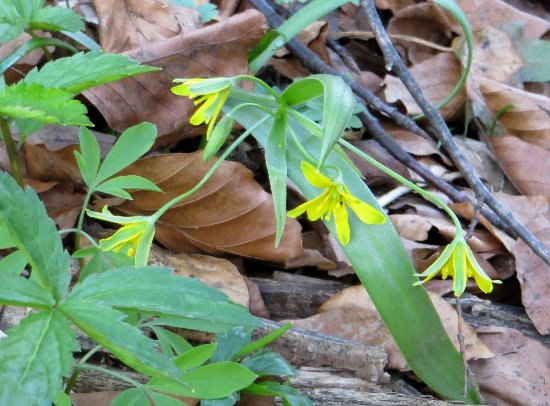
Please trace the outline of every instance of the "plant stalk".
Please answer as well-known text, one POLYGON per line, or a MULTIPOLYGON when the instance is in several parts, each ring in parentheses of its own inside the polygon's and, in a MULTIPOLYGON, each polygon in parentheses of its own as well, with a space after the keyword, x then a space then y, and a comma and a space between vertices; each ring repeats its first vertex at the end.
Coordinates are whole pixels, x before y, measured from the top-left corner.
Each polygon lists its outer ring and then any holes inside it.
POLYGON ((7 121, 4 117, 0 116, 0 128, 10 163, 11 168, 13 177, 22 188, 23 186, 23 176, 22 178, 16 145, 14 141, 7 121))

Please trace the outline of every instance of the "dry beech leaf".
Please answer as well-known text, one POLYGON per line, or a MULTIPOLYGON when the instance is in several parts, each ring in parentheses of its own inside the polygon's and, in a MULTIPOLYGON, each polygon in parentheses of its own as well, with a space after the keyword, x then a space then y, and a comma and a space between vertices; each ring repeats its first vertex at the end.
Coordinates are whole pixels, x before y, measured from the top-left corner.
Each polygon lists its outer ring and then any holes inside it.
POLYGON ((85 199, 85 194, 74 190, 74 185, 69 182, 62 182, 50 189, 39 194, 40 199, 44 204, 48 214, 55 222, 59 229, 64 229, 73 228, 75 225, 85 199))
POLYGON ((99 35, 102 48, 108 53, 118 53, 183 34, 201 27, 202 25, 199 12, 191 8, 175 6, 170 0, 128 0, 124 1, 114 0, 94 0, 94 5, 96 9, 99 21, 99 35))
POLYGON ((476 360, 471 363, 479 384, 481 392, 487 403, 492 405, 503 406, 519 405, 524 406, 538 406, 548 404, 550 389, 550 349, 538 342, 526 337, 519 331, 511 328, 487 326, 477 329, 478 336, 496 356, 490 359, 476 360))
POLYGON ((498 157, 498 162, 512 184, 522 193, 528 195, 550 195, 550 179, 548 175, 550 172, 550 151, 537 145, 526 142, 515 136, 496 136, 489 139, 494 155, 498 157))
POLYGON ((394 14, 399 10, 419 2, 414 0, 375 0, 375 4, 378 9, 391 10, 394 14))
MULTIPOLYGON (((461 72, 461 65, 459 60, 451 53, 439 53, 439 54, 418 64, 413 65, 410 70, 413 75, 424 92, 433 105, 437 105, 445 99, 453 90, 460 78, 461 72)), ((420 109, 405 87, 398 78, 387 74, 385 81, 386 86, 385 95, 388 102, 393 103, 400 101, 405 105, 408 114, 414 115, 422 113, 420 109)), ((449 119, 456 115, 461 108, 465 100, 465 90, 461 89, 457 95, 444 107, 440 111, 442 115, 445 119, 449 119)))
POLYGON ((504 0, 457 0, 458 5, 462 8, 470 24, 473 32, 478 31, 490 26, 497 28, 512 22, 520 22, 524 23, 524 33, 526 37, 532 39, 540 37, 550 29, 550 22, 519 10, 509 5, 504 0))
POLYGON ((395 214, 389 216, 392 223, 400 237, 417 242, 428 240, 428 233, 431 229, 432 225, 425 217, 413 214, 395 214))
POLYGON ((189 118, 197 107, 188 98, 177 96, 170 92, 174 78, 212 77, 221 76, 228 77, 246 73, 248 69, 247 57, 248 53, 262 36, 266 29, 265 16, 256 10, 249 10, 218 23, 181 35, 133 49, 125 54, 147 65, 152 65, 163 68, 161 72, 150 73, 93 88, 83 92, 84 96, 98 109, 112 129, 121 132, 133 125, 146 121, 156 124, 158 129, 157 147, 165 146, 183 138, 193 135, 190 131, 197 128, 189 124, 189 118))
POLYGON ((550 98, 532 93, 485 78, 478 78, 480 90, 485 100, 487 107, 495 114, 505 106, 510 104, 514 106, 506 111, 499 119, 507 134, 516 136, 528 142, 550 150, 550 117, 547 112, 550 111, 550 98))
MULTIPOLYGON (((409 6, 398 11, 390 20, 388 24, 387 30, 389 34, 418 38, 441 46, 448 46, 454 26, 453 20, 449 18, 442 8, 433 3, 422 3, 409 6)), ((440 51, 428 46, 409 41, 396 39, 400 47, 406 50, 406 55, 412 64, 416 64, 432 58, 436 54, 440 51)))
MULTIPOLYGON (((344 289, 331 298, 321 306, 319 314, 305 319, 293 321, 294 327, 315 331, 368 345, 383 346, 388 356, 388 369, 409 370, 405 360, 374 306, 363 286, 359 285, 344 289)), ((429 294, 439 315, 442 319, 445 328, 454 344, 458 346, 456 335, 457 315, 453 307, 436 295, 429 294)), ((463 330, 467 359, 489 358, 493 355, 477 337, 475 333, 467 323, 463 321, 463 330)))
POLYGON ((151 253, 148 264, 151 265, 166 266, 172 268, 175 275, 187 277, 196 278, 209 285, 223 292, 235 302, 247 307, 249 306, 250 298, 248 287, 243 275, 241 275, 234 264, 225 259, 199 254, 174 254, 164 250, 154 247, 151 253))
POLYGON ((391 124, 384 124, 383 126, 386 132, 391 135, 394 140, 407 152, 416 156, 427 156, 436 155, 447 165, 452 165, 452 161, 438 149, 436 144, 433 140, 422 137, 412 132, 391 124))
MULTIPOLYGON (((156 238, 168 249, 177 253, 203 251, 212 255, 231 254, 279 262, 284 262, 302 253, 301 234, 301 227, 296 220, 287 218, 286 224, 281 244, 278 248, 274 247, 276 225, 272 198, 254 179, 251 171, 239 163, 226 161, 222 163, 215 173, 201 189, 169 210, 157 223, 156 238)), ((140 175, 152 181, 162 189, 164 193, 138 191, 132 194, 133 200, 117 206, 117 210, 127 214, 151 214, 168 201, 195 186, 215 161, 204 162, 202 158, 202 150, 194 153, 160 155, 139 160, 122 173, 140 175)))

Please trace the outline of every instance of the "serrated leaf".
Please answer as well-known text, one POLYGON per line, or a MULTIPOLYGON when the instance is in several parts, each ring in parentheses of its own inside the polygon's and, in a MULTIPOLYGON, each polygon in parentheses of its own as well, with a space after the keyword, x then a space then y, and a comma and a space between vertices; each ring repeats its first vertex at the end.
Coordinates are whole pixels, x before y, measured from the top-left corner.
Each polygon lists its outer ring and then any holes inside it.
POLYGON ((266 376, 294 376, 297 372, 282 356, 269 350, 242 359, 241 363, 247 367, 256 374, 261 377, 266 376))
POLYGON ((23 82, 19 82, 18 84, 6 87, 8 88, 0 94, 0 113, 11 118, 22 118, 33 119, 45 123, 53 124, 76 125, 93 125, 86 116, 87 109, 82 103, 76 100, 72 100, 72 95, 65 91, 58 89, 53 89, 47 88, 37 83, 31 84, 23 82))
POLYGON ((97 182, 100 183, 112 176, 137 160, 151 148, 156 138, 157 130, 156 126, 150 123, 145 122, 130 128, 123 132, 119 137, 117 141, 103 162, 97 176, 97 182))
POLYGON ((18 13, 16 9, 12 3, 4 1, 5 2, 0 2, 0 43, 8 42, 17 37, 24 31, 27 21, 19 17, 18 13))
POLYGON ((0 221, 16 243, 17 247, 24 253, 32 267, 32 279, 39 282, 53 293, 54 298, 58 300, 65 296, 70 281, 69 264, 69 254, 64 250, 54 222, 47 214, 44 206, 34 191, 28 187, 24 192, 19 185, 7 173, 0 173, 0 221))
POLYGON ((276 228, 275 247, 279 246, 287 216, 286 213, 287 168, 286 151, 286 130, 287 120, 281 117, 274 120, 272 127, 268 136, 265 151, 265 157, 266 163, 274 206, 276 221, 276 228))
POLYGON ((168 268, 151 267, 133 268, 126 268, 118 269, 105 273, 92 275, 76 286, 68 296, 72 299, 87 299, 105 305, 123 308, 130 308, 157 315, 176 316, 201 321, 218 322, 229 322, 234 325, 257 326, 260 322, 248 312, 244 307, 231 303, 226 295, 219 291, 204 284, 196 279, 173 276, 168 268))
POLYGON ((28 73, 24 80, 28 83, 39 83, 46 87, 54 87, 75 94, 92 87, 148 72, 155 71, 159 68, 141 65, 137 62, 121 54, 107 54, 103 52, 89 52, 87 53, 80 53, 67 57, 57 59, 44 65, 40 70, 34 69, 28 73))
POLYGON ((217 345, 214 342, 209 344, 205 344, 194 347, 188 350, 174 359, 174 363, 180 370, 185 371, 198 367, 202 365, 211 358, 216 350, 217 345))
MULTIPOLYGON (((95 190, 98 192, 117 195, 120 191, 125 189, 142 190, 147 190, 151 191, 162 192, 160 188, 152 182, 147 179, 137 175, 124 175, 122 176, 118 176, 107 180, 100 185, 95 190)), ((130 195, 127 192, 124 198, 128 199, 132 199, 130 195)))
MULTIPOLYGON (((78 327, 99 344, 106 348, 127 365, 139 372, 153 376, 178 376, 179 370, 171 363, 169 358, 156 350, 155 342, 144 335, 142 331, 135 327, 123 322, 126 317, 124 313, 92 300, 83 300, 79 298, 73 298, 59 304, 59 310, 78 327)), ((85 280, 81 285, 97 275, 93 275, 85 280)))
POLYGON ((55 394, 62 389, 62 376, 69 372, 73 359, 72 352, 77 351, 79 347, 74 334, 66 320, 56 311, 40 311, 29 316, 22 321, 19 326, 13 328, 8 331, 8 336, 0 341, 0 405, 46 405, 51 403, 55 394))
POLYGON ((25 306, 37 308, 48 308, 54 305, 55 301, 50 292, 40 285, 17 274, 4 272, 0 272, 0 303, 8 305, 25 306))
POLYGON ((88 187, 91 187, 94 182, 99 169, 100 161, 100 147, 94 135, 86 127, 81 127, 79 133, 80 154, 77 150, 75 153, 80 171, 85 182, 88 187))
POLYGON ((53 31, 61 31, 65 30, 71 32, 82 31, 85 27, 82 17, 71 9, 63 7, 53 6, 50 6, 38 9, 34 14, 30 22, 30 29, 35 30, 35 29, 53 31))
POLYGON ((250 385, 258 377, 247 368, 235 362, 225 361, 200 367, 188 373, 184 374, 181 378, 190 388, 175 383, 166 379, 154 377, 146 386, 149 388, 177 395, 205 399, 213 399, 225 397, 250 385))

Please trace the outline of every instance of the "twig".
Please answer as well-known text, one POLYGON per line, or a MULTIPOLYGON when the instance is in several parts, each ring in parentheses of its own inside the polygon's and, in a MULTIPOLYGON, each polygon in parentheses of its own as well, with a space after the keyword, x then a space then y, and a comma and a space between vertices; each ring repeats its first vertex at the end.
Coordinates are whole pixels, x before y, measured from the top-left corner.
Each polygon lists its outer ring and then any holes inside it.
POLYGON ((504 222, 508 224, 529 247, 550 266, 550 250, 539 239, 516 220, 511 212, 499 203, 491 192, 487 189, 476 175, 473 169, 456 145, 446 124, 437 110, 433 107, 393 46, 385 30, 372 0, 363 0, 362 4, 366 12, 369 23, 374 33, 377 42, 387 63, 387 68, 393 70, 398 76, 429 121, 442 145, 477 196, 482 197, 487 204, 504 222))
MULTIPOLYGON (((337 75, 343 78, 350 86, 356 95, 377 110, 393 119, 398 125, 423 137, 428 138, 427 134, 413 121, 408 117, 402 114, 396 109, 384 103, 367 89, 351 80, 347 77, 338 73, 335 69, 328 65, 311 50, 294 39, 285 45, 299 60, 307 69, 313 72, 337 75)), ((370 135, 384 147, 393 157, 418 174, 429 184, 446 194, 454 201, 472 203, 468 197, 448 183, 433 174, 428 168, 421 164, 401 148, 393 138, 387 134, 376 118, 367 111, 359 116, 363 124, 369 131, 370 135)), ((251 0, 252 4, 265 15, 271 26, 277 27, 284 22, 267 0, 251 0)), ((509 227, 501 221, 499 217, 489 210, 483 209, 481 213, 491 224, 503 230, 513 238, 517 238, 517 234, 509 227)))

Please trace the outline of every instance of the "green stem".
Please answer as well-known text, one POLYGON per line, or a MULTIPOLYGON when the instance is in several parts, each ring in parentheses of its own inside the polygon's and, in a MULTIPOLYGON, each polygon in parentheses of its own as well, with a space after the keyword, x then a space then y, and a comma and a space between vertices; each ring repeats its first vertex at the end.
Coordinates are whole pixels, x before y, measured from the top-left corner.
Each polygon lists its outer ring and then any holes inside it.
POLYGON ((287 128, 295 145, 300 152, 309 162, 310 163, 315 165, 317 161, 314 158, 303 146, 300 142, 294 130, 291 125, 288 125, 287 128))
POLYGON ((281 99, 280 94, 276 92, 272 87, 268 85, 262 80, 254 76, 248 75, 239 75, 234 78, 236 81, 241 80, 247 80, 255 83, 258 84, 272 95, 277 102, 279 105, 281 101, 281 99))
POLYGON ((0 128, 1 132, 6 148, 12 171, 12 174, 14 178, 21 187, 23 187, 23 178, 21 174, 20 166, 18 156, 17 149, 10 130, 7 120, 0 116, 0 128))
MULTIPOLYGON (((80 239, 83 234, 83 224, 85 215, 85 211, 91 199, 94 188, 89 188, 81 209, 75 233, 76 233, 75 239, 74 250, 76 251, 80 249, 81 245, 81 241, 80 239)), ((80 265, 82 266, 82 262, 80 265)))
MULTIPOLYGON (((46 59, 48 62, 53 60, 53 56, 52 55, 46 46, 42 48, 46 59)), ((32 38, 36 39, 41 38, 41 37, 31 30, 28 31, 32 38)))
POLYGON ((65 394, 69 395, 76 382, 81 370, 82 370, 85 363, 93 355, 101 349, 102 349, 102 345, 98 345, 90 350, 78 363, 75 367, 71 376, 69 379, 65 389, 65 394))
POLYGON ((83 365, 79 368, 86 369, 96 371, 109 375, 113 376, 121 381, 127 382, 136 387, 141 387, 145 386, 141 383, 121 373, 105 368, 93 365, 83 365))
POLYGON ((268 95, 263 95, 246 91, 237 87, 233 87, 231 90, 230 95, 231 98, 239 101, 240 102, 252 103, 264 106, 268 108, 271 107, 275 109, 279 107, 279 105, 274 98, 268 95))
POLYGON ((446 204, 433 194, 423 189, 415 184, 379 162, 345 140, 340 138, 338 142, 343 146, 347 148, 375 167, 421 195, 427 200, 431 202, 446 212, 453 221, 456 231, 456 236, 458 237, 463 235, 462 227, 459 220, 455 214, 446 204))
POLYGON ((98 247, 99 246, 93 237, 92 237, 87 233, 82 230, 80 230, 77 228, 66 228, 68 229, 63 229, 58 231, 58 234, 62 235, 63 234, 70 233, 74 233, 79 234, 83 236, 90 241, 90 243, 96 247, 98 247))
POLYGON ((156 221, 167 211, 176 204, 190 196, 200 189, 208 180, 234 149, 259 126, 260 126, 272 116, 269 115, 265 116, 249 129, 248 129, 228 147, 204 176, 193 188, 164 204, 160 209, 151 216, 154 221, 156 221))

